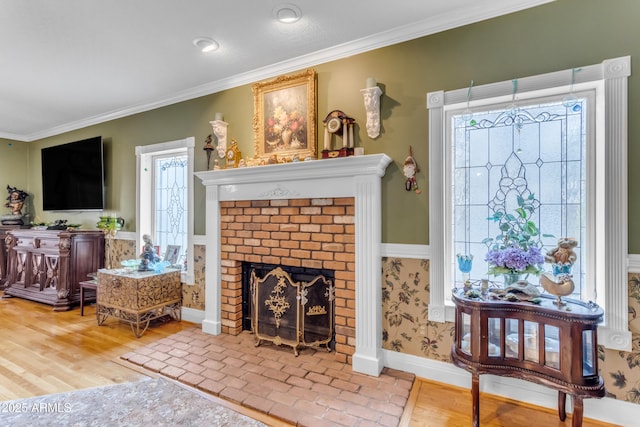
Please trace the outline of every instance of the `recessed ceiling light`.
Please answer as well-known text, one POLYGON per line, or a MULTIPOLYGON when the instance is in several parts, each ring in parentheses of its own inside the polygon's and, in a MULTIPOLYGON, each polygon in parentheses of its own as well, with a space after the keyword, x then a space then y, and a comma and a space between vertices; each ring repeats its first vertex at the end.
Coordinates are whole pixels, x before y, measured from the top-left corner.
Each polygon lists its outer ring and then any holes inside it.
POLYGON ((296 22, 302 17, 302 13, 299 7, 293 4, 284 3, 277 6, 273 9, 273 15, 279 22, 288 24, 296 22))
POLYGON ((213 51, 219 49, 219 44, 214 40, 210 38, 206 37, 200 37, 193 40, 193 44, 198 48, 204 53, 213 51))

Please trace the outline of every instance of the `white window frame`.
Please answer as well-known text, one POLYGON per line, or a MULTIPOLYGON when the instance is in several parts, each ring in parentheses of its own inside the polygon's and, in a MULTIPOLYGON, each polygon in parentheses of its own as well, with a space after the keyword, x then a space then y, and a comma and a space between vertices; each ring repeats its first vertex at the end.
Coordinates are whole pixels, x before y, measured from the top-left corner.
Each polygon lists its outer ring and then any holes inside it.
POLYGON ((194 213, 193 209, 194 203, 194 157, 195 137, 189 137, 184 139, 142 146, 135 146, 136 161, 136 253, 140 253, 142 246, 142 235, 147 234, 152 234, 153 226, 153 196, 155 192, 153 174, 142 172, 153 170, 153 158, 158 155, 173 154, 186 154, 188 159, 187 172, 188 179, 187 214, 188 241, 187 248, 187 270, 181 273, 181 282, 187 284, 194 284, 193 256, 194 252, 194 213))
MULTIPOLYGON (((600 110, 605 109, 600 121, 596 117, 597 159, 600 165, 596 165, 596 183, 593 194, 588 194, 588 200, 595 200, 599 194, 600 199, 589 214, 596 216, 589 221, 590 232, 594 232, 595 252, 591 260, 595 260, 595 288, 607 291, 598 295, 596 302, 603 307, 605 314, 604 322, 599 328, 599 342, 607 348, 626 351, 631 351, 631 334, 628 328, 628 273, 627 150, 628 78, 631 73, 631 58, 628 56, 606 60, 599 64, 581 67, 580 72, 574 74, 572 69, 518 79, 518 94, 525 97, 527 92, 557 89, 569 91, 573 74, 575 86, 595 87, 600 110)), ((429 112, 429 229, 431 256, 429 320, 441 322, 454 321, 454 309, 450 299, 451 284, 447 251, 451 242, 449 221, 450 209, 449 202, 451 167, 446 142, 446 135, 449 124, 445 122, 447 108, 468 102, 468 88, 455 90, 431 92, 427 94, 427 108, 429 112)), ((471 106, 484 100, 502 97, 510 100, 513 93, 513 82, 509 80, 502 82, 473 87, 471 106)))

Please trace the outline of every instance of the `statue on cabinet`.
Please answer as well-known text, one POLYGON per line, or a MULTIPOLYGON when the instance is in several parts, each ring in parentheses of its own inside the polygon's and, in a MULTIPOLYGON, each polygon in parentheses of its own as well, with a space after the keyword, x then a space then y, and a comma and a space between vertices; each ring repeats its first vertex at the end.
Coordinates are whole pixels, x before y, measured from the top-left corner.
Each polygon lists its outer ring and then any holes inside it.
POLYGON ((154 264, 160 261, 160 257, 158 255, 154 246, 150 235, 144 233, 143 237, 144 245, 143 250, 140 256, 141 260, 139 267, 139 271, 144 271, 153 270, 154 264))
POLYGON ((6 198, 7 202, 4 206, 11 209, 11 214, 2 216, 2 224, 7 225, 24 225, 23 218, 22 209, 24 206, 25 201, 29 194, 24 191, 7 185, 8 197, 6 198))

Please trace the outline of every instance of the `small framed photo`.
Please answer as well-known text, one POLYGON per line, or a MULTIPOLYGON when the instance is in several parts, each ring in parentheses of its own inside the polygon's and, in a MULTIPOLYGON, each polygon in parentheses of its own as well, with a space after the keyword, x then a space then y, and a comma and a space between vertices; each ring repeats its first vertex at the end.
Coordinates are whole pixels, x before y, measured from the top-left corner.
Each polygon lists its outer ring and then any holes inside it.
POLYGON ((164 260, 170 262, 171 266, 177 263, 179 254, 180 254, 180 250, 181 246, 177 245, 168 245, 167 248, 165 255, 164 260))

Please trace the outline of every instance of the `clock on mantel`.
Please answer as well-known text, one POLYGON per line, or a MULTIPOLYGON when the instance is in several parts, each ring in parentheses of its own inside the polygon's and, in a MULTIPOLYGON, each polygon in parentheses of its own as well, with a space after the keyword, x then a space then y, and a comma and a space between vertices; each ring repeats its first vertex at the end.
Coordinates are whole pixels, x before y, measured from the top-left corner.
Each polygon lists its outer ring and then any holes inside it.
POLYGON ((239 162, 242 157, 242 155, 240 151, 236 140, 232 138, 232 142, 226 153, 226 168, 238 168, 239 162))
POLYGON ((324 138, 324 147, 322 154, 322 159, 341 157, 354 156, 354 146, 353 126, 356 120, 348 116, 340 110, 332 110, 323 121, 325 127, 324 138), (333 135, 339 135, 342 134, 343 143, 341 148, 336 149, 332 149, 333 135))

